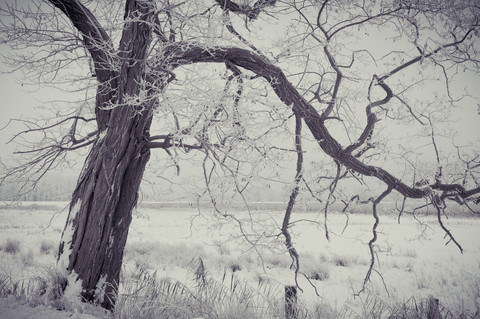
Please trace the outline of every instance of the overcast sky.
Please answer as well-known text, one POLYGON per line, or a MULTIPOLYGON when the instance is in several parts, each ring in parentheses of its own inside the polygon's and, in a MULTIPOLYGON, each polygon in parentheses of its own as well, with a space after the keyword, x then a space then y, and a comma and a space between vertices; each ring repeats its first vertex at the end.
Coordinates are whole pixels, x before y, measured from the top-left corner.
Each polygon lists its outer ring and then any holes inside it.
MULTIPOLYGON (((0 74, 0 92, 1 96, 0 103, 0 127, 5 126, 9 119, 23 116, 21 115, 35 116, 35 113, 40 111, 33 108, 44 102, 58 98, 52 90, 43 88, 38 90, 34 87, 30 87, 22 84, 23 80, 21 72, 11 74, 0 74)), ((469 91, 476 95, 472 98, 465 98, 458 110, 453 113, 452 121, 459 121, 458 128, 457 143, 466 145, 480 137, 480 116, 478 112, 480 101, 480 75, 475 75, 468 73, 458 75, 453 86, 454 91, 461 92, 463 88, 469 88, 469 91)), ((1 158, 3 159, 8 157, 13 148, 3 145, 20 127, 16 125, 0 131, 0 143, 2 146, 1 158)), ((380 56, 392 50, 386 41, 377 41, 386 36, 379 33, 372 33, 368 39, 373 43, 378 42, 375 48, 376 52, 380 56)), ((263 37, 267 37, 277 38, 281 36, 275 26, 265 26, 260 33, 263 37)), ((0 54, 5 50, 4 46, 0 46, 0 54)), ((398 132, 400 136, 404 133, 400 129, 398 132)), ((0 71, 4 70, 3 65, 0 71)))

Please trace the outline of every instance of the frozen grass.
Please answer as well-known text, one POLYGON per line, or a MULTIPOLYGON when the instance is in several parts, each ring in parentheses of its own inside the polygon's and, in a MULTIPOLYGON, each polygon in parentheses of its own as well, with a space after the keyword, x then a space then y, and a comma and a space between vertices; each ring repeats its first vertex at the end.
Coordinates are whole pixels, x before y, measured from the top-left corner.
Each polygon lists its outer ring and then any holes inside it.
MULTIPOLYGON (((480 221, 475 219, 450 218, 445 222, 466 250, 463 255, 452 245, 444 246, 443 233, 432 216, 419 216, 421 223, 405 215, 400 226, 393 217, 383 216, 379 228, 376 268, 364 294, 354 299, 353 294, 359 290, 369 263, 369 257, 366 245, 371 236, 372 217, 368 215, 349 215, 349 225, 343 233, 346 216, 332 214, 329 218, 330 242, 325 239, 323 228, 310 224, 296 224, 292 230, 297 248, 301 255, 301 270, 316 287, 321 297, 317 297, 305 277, 298 277, 303 291, 299 295, 299 311, 309 318, 375 318, 368 313, 397 318, 423 318, 429 295, 440 299, 440 304, 458 318, 473 318, 480 315, 480 244, 478 234, 480 221)), ((270 304, 279 304, 283 295, 283 286, 294 284, 294 277, 289 267, 291 262, 282 245, 282 240, 259 240, 255 250, 242 239, 231 220, 214 219, 207 214, 193 218, 197 214, 195 210, 169 209, 143 209, 134 217, 126 248, 120 290, 122 305, 115 315, 119 318, 135 318, 140 308, 146 312, 144 318, 151 318, 170 305, 191 317, 226 316, 233 318, 271 318, 275 317, 259 306, 253 314, 241 308, 247 301, 247 293, 235 296, 229 291, 233 281, 238 292, 250 291, 251 304, 260 302, 266 294, 270 304), (198 283, 192 275, 192 260, 202 259, 208 276, 209 287, 200 292, 198 283), (224 295, 231 304, 236 299, 240 305, 228 309, 223 306, 212 310, 212 302, 207 298, 219 298, 224 295), (264 294, 259 287, 270 289, 272 293, 264 294), (191 299, 202 300, 201 305, 191 299)), ((0 209, 0 295, 13 295, 28 299, 34 304, 47 304, 52 307, 87 312, 81 306, 65 304, 57 295, 55 287, 61 287, 61 275, 50 274, 55 268, 55 254, 66 214, 53 215, 53 210, 12 209, 0 209), (5 247, 8 240, 20 242, 17 253, 8 253, 5 247)), ((266 211, 252 213, 253 218, 263 222, 251 223, 253 228, 277 224, 282 214, 266 211)), ((300 219, 313 219, 317 214, 308 212, 295 215, 300 219)), ((238 211, 236 218, 243 218, 248 215, 238 211)), ((276 305, 267 311, 280 311, 276 305)))
POLYGON ((138 279, 126 281, 116 307, 115 318, 121 319, 190 318, 246 319, 251 318, 281 318, 282 308, 281 298, 278 294, 279 289, 274 289, 271 285, 261 284, 253 288, 241 281, 232 273, 225 271, 221 281, 214 280, 208 272, 201 258, 190 264, 191 276, 189 285, 170 278, 164 278, 158 279, 155 274, 151 275, 147 272, 141 271, 138 279))
POLYGON ((4 245, 3 244, 3 249, 6 253, 11 254, 15 254, 19 252, 20 252, 20 250, 21 242, 18 240, 10 238, 7 238, 4 245))
POLYGON ((40 243, 40 247, 39 248, 41 253, 47 255, 51 253, 54 253, 54 242, 51 240, 47 240, 43 239, 40 243))
POLYGON ((31 287, 31 280, 14 279, 6 273, 2 271, 0 274, 0 297, 3 298, 9 296, 13 296, 19 299, 25 299, 32 295, 33 290, 31 287))

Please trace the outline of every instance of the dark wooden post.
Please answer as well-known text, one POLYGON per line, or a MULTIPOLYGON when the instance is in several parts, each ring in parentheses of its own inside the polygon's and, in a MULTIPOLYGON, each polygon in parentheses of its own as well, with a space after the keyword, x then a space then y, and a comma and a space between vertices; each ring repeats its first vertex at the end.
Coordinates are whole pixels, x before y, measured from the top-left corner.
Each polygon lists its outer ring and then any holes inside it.
POLYGON ((297 287, 295 286, 285 286, 285 319, 297 319, 297 287))
POLYGON ((437 299, 431 296, 430 298, 429 296, 427 307, 427 319, 441 319, 439 308, 439 299, 437 299))

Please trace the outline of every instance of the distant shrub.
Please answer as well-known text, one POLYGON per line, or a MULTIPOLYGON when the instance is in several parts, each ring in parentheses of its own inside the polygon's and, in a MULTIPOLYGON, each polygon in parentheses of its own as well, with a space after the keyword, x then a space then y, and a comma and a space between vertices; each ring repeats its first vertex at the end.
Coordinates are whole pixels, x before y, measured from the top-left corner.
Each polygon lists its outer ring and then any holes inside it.
POLYGON ((51 241, 43 240, 42 240, 40 244, 40 252, 43 254, 48 254, 52 251, 54 246, 52 242, 51 241))
POLYGON ((290 260, 288 256, 281 254, 272 253, 268 253, 263 256, 264 261, 265 260, 266 265, 270 265, 273 267, 282 268, 286 268, 290 267, 291 260, 290 260))
POLYGON ((466 318, 477 318, 476 316, 472 316, 464 315, 459 316, 455 315, 442 305, 438 300, 431 296, 430 297, 417 301, 413 297, 409 299, 406 303, 394 305, 389 312, 390 316, 389 318, 407 319, 414 318, 441 318, 445 319, 466 318))
POLYGON ((14 239, 8 238, 5 243, 4 248, 5 253, 14 254, 19 253, 21 244, 20 241, 14 239))
POLYGON ((417 251, 415 249, 411 248, 406 248, 402 250, 401 249, 400 255, 405 257, 412 258, 417 258, 417 251))
POLYGON ((229 269, 233 272, 240 271, 242 270, 242 268, 239 264, 235 263, 232 263, 229 268, 231 268, 229 269))
POLYGON ((35 264, 34 259, 34 255, 32 251, 32 250, 29 249, 28 251, 22 253, 21 256, 21 261, 24 267, 32 266, 35 264))
POLYGON ((321 302, 315 305, 313 311, 309 313, 309 315, 305 318, 312 319, 326 319, 324 318, 333 319, 356 318, 360 318, 358 317, 348 315, 349 309, 344 307, 340 309, 335 308, 331 305, 325 301, 321 301, 321 302))
POLYGON ((330 274, 329 269, 329 264, 326 262, 320 262, 315 258, 311 257, 309 258, 305 258, 302 262, 302 271, 308 279, 319 281, 323 281, 328 279, 330 274))
POLYGON ((323 268, 316 269, 312 271, 310 271, 308 277, 313 280, 323 281, 328 279, 329 277, 329 272, 327 268, 325 267, 321 267, 323 268))
POLYGON ((346 267, 350 264, 349 263, 348 257, 344 256, 335 256, 333 260, 333 263, 337 266, 346 267))

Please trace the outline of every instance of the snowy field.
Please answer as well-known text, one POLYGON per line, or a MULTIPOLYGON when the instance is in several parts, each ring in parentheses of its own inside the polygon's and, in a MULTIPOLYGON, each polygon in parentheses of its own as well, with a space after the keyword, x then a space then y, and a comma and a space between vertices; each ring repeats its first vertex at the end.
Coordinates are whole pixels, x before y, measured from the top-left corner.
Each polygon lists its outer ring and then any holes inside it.
MULTIPOLYGON (((326 240, 322 217, 310 212, 296 212, 292 232, 296 247, 300 254, 300 266, 303 273, 298 279, 303 292, 299 292, 299 304, 310 313, 341 314, 347 313, 366 318, 373 302, 388 305, 420 302, 431 296, 440 300, 441 305, 454 314, 466 314, 472 317, 480 315, 480 218, 459 217, 446 219, 445 224, 465 250, 463 255, 453 243, 446 245, 447 241, 434 216, 403 216, 399 225, 395 215, 382 214, 378 232, 376 266, 365 292, 354 298, 354 294, 360 290, 370 262, 367 244, 372 235, 373 216, 366 214, 349 214, 347 228, 345 215, 330 213, 328 221, 330 240, 326 240), (317 224, 308 222, 315 219, 322 221, 317 224), (317 288, 318 297, 311 284, 317 288)), ((153 204, 140 207, 134 216, 125 252, 120 291, 126 295, 129 285, 144 274, 176 279, 188 286, 192 281, 192 270, 201 258, 209 274, 219 282, 225 282, 225 276, 230 278, 233 274, 244 284, 254 288, 268 286, 273 297, 282 300, 284 285, 294 285, 294 274, 289 268, 291 261, 283 246, 283 238, 278 236, 282 218, 282 212, 268 209, 232 212, 230 217, 215 216, 207 209, 197 210, 189 207, 177 208, 153 204), (242 222, 243 236, 238 225, 238 221, 242 222)), ((44 276, 55 266, 55 254, 67 214, 62 209, 67 203, 42 203, 29 205, 25 204, 17 207, 3 207, 0 211, 0 278, 27 284, 30 279, 44 276)), ((44 307, 34 308, 10 298, 0 298, 0 318, 88 318, 105 317, 98 313, 78 314, 82 309, 69 309, 77 313, 60 312, 44 307)))

